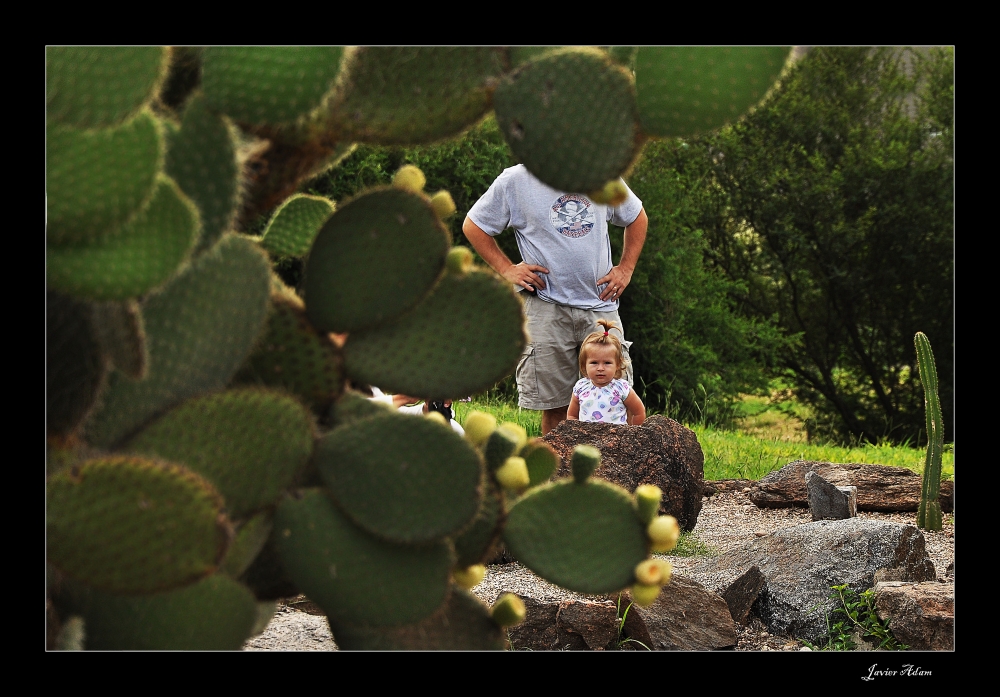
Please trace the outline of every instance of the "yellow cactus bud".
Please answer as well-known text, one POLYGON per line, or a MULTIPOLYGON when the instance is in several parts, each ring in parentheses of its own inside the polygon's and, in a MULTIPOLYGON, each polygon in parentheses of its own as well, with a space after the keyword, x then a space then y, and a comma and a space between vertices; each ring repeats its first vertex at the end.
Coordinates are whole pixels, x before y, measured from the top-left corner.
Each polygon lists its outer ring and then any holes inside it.
POLYGON ((651 559, 647 559, 637 565, 634 572, 636 580, 642 585, 662 585, 661 581, 662 567, 656 563, 657 560, 651 559))
POLYGON ((469 590, 480 584, 485 577, 486 569, 484 565, 478 564, 462 569, 455 569, 453 572, 453 578, 458 585, 463 588, 469 590))
POLYGON ((672 576, 672 565, 668 561, 661 559, 652 559, 659 569, 660 578, 659 582, 661 586, 668 584, 672 576))
POLYGON ((463 275, 469 271, 473 265, 473 256, 471 251, 467 247, 459 246, 450 248, 446 260, 446 267, 449 273, 457 275, 463 275))
POLYGON ((434 194, 429 201, 431 205, 438 217, 443 219, 456 211, 456 206, 450 193, 444 189, 434 194))
POLYGON ((518 453, 523 448, 527 441, 527 436, 526 429, 518 424, 510 422, 505 422, 499 426, 499 430, 510 437, 517 444, 513 452, 518 453))
POLYGON ((517 625, 524 620, 526 612, 525 606, 522 600, 512 593, 504 593, 498 597, 491 609, 491 615, 493 620, 501 627, 509 627, 517 625))
POLYGON ((661 589, 660 585, 652 585, 636 584, 632 586, 631 591, 633 602, 641 607, 645 607, 651 605, 657 598, 661 589))
POLYGON ((616 206, 627 200, 628 192, 623 182, 619 179, 609 180, 600 191, 590 192, 590 198, 596 203, 616 206))
POLYGON ((449 426, 447 419, 440 413, 436 411, 430 411, 424 416, 427 418, 435 421, 445 426, 449 426))
POLYGON ((405 165, 396 172, 393 178, 393 186, 416 193, 421 193, 426 183, 426 177, 419 168, 413 165, 405 165))
POLYGON ((647 533, 652 543, 652 549, 656 552, 666 552, 671 550, 676 546, 680 533, 679 524, 675 517, 667 515, 655 518, 647 527, 647 533))
POLYGON ((662 492, 658 486, 645 484, 637 487, 635 491, 636 502, 639 516, 643 523, 648 525, 656 516, 659 510, 660 501, 662 497, 662 492))
POLYGON ((520 457, 510 457, 504 463, 495 473, 497 481, 506 489, 514 491, 519 491, 527 488, 530 482, 530 478, 525 460, 520 457))
POLYGON ((493 415, 476 410, 469 413, 466 418, 464 424, 465 436, 474 446, 482 446, 497 427, 497 423, 496 419, 493 415))

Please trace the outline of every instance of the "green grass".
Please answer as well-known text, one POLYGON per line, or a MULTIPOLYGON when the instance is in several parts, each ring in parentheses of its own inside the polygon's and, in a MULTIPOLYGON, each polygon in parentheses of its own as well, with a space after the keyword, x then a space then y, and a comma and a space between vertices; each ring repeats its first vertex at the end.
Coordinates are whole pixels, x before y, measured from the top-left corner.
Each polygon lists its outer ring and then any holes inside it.
MULTIPOLYGON (((748 398, 742 408, 744 418, 740 423, 740 430, 728 431, 701 425, 689 425, 695 432, 705 455, 704 474, 706 480, 731 479, 737 478, 757 480, 795 460, 803 460, 845 463, 878 464, 903 467, 922 474, 925 450, 887 444, 873 445, 867 444, 851 447, 806 443, 801 425, 801 407, 784 399, 772 399, 765 405, 764 398, 748 398), (762 415, 774 420, 769 427, 762 415)), ((470 411, 479 410, 493 414, 499 423, 514 422, 524 427, 529 437, 541 436, 541 412, 520 409, 515 402, 501 395, 475 396, 472 402, 454 402, 455 418, 462 424, 470 411)), ((954 479, 954 450, 946 444, 942 465, 942 476, 946 479, 954 479)))

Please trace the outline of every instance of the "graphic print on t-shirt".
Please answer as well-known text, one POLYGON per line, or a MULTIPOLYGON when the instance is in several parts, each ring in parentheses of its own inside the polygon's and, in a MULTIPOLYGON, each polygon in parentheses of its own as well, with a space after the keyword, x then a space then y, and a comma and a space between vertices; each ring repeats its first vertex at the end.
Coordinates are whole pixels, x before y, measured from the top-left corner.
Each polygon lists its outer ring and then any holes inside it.
POLYGON ((592 204, 590 200, 584 196, 577 194, 565 194, 556 199, 551 208, 550 215, 550 221, 559 233, 567 237, 576 238, 586 236, 593 228, 596 222, 596 217, 591 208, 592 204))

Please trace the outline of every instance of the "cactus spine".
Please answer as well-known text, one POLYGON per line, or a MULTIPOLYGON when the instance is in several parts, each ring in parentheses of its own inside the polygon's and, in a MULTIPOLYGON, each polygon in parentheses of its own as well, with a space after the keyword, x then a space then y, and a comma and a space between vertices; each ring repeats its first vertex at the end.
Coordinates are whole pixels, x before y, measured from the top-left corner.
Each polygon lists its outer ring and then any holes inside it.
POLYGON ((939 498, 944 428, 942 413, 938 393, 937 373, 933 354, 929 340, 923 332, 917 332, 914 339, 918 362, 918 367, 925 394, 925 407, 928 441, 917 520, 918 525, 921 529, 938 531, 942 529, 942 516, 939 498))

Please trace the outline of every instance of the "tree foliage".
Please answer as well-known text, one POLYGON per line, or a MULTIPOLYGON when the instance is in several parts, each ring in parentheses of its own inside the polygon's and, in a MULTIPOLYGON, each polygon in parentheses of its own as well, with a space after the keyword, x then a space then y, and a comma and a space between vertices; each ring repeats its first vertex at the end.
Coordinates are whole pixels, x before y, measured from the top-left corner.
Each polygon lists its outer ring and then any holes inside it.
POLYGON ((715 180, 727 194, 732 209, 729 221, 708 228, 715 261, 739 285, 738 300, 749 316, 774 319, 786 335, 798 339, 781 350, 780 363, 794 380, 799 397, 813 406, 817 414, 811 433, 823 437, 922 441, 923 403, 912 343, 915 333, 922 330, 940 350, 940 394, 947 425, 953 416, 953 85, 954 53, 952 49, 917 50, 832 48, 814 50, 795 67, 767 102, 738 125, 697 143, 713 163, 715 180))

